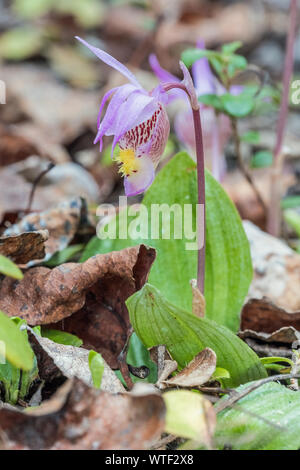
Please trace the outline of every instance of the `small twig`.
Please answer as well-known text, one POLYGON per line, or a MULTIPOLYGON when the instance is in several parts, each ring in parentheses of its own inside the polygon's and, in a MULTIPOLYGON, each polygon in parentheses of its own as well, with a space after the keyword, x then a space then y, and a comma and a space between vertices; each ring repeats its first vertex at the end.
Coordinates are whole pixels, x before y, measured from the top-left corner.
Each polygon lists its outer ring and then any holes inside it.
POLYGON ((29 198, 28 207, 27 205, 26 213, 32 212, 31 211, 31 209, 34 196, 38 185, 44 176, 55 167, 55 164, 51 162, 46 169, 41 172, 37 177, 33 183, 29 198))
POLYGON ((127 351, 128 353, 129 343, 130 339, 133 332, 132 326, 128 332, 125 344, 122 350, 117 359, 119 367, 120 370, 125 382, 128 389, 130 390, 132 389, 134 384, 133 385, 132 379, 131 379, 128 365, 126 361, 127 351))
POLYGON ((290 85, 293 71, 294 55, 294 47, 296 38, 297 26, 298 0, 291 0, 290 5, 290 14, 288 32, 283 80, 283 92, 279 114, 276 133, 277 137, 274 152, 274 161, 271 170, 270 199, 267 224, 267 228, 269 233, 274 236, 279 236, 281 220, 280 199, 281 195, 280 180, 284 160, 283 147, 283 143, 289 108, 289 101, 290 85))
POLYGON ((216 403, 215 408, 216 414, 231 406, 238 401, 243 398, 250 393, 263 385, 270 382, 277 381, 288 380, 294 378, 300 378, 300 374, 282 374, 280 375, 275 375, 264 379, 258 380, 254 382, 249 386, 245 388, 240 392, 228 397, 227 399, 221 399, 216 403))
POLYGON ((178 439, 178 436, 170 435, 167 436, 162 438, 155 444, 151 447, 151 450, 157 450, 163 448, 165 448, 166 445, 178 439))
POLYGON ((249 338, 245 338, 244 340, 258 355, 266 357, 279 356, 283 358, 290 358, 292 357, 292 353, 290 349, 285 348, 281 347, 272 347, 268 345, 270 344, 260 344, 255 341, 255 339, 249 338))
POLYGON ((236 389, 230 389, 232 388, 227 389, 220 387, 208 387, 206 386, 202 387, 203 386, 199 387, 199 390, 204 393, 210 393, 215 394, 213 393, 220 394, 228 394, 237 392, 234 390, 236 389))
POLYGON ((267 207, 258 189, 255 184, 251 175, 248 169, 244 163, 241 152, 241 141, 238 130, 237 119, 233 117, 231 119, 231 123, 235 147, 235 151, 239 166, 240 169, 243 175, 250 185, 264 211, 265 216, 267 213, 267 207))

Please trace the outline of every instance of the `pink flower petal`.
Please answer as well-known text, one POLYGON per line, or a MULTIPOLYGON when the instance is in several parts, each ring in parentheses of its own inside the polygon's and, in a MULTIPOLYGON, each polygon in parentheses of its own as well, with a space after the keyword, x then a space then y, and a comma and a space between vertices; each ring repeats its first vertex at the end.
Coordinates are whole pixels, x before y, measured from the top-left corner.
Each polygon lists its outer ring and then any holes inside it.
POLYGON ((153 115, 159 105, 156 100, 148 95, 142 93, 136 89, 120 107, 119 109, 113 125, 110 130, 110 134, 106 133, 106 135, 114 135, 114 139, 112 149, 114 148, 122 136, 128 131, 146 121, 153 115))
POLYGON ((124 178, 124 184, 125 192, 126 196, 134 196, 138 194, 143 193, 152 183, 154 179, 155 175, 155 171, 154 166, 150 158, 145 156, 139 158, 141 166, 140 170, 136 173, 135 173, 130 176, 124 178))
POLYGON ((104 135, 112 135, 111 129, 114 125, 115 120, 118 112, 122 104, 127 100, 131 93, 132 93, 138 89, 132 84, 127 84, 117 88, 117 89, 109 104, 104 117, 99 127, 97 135, 93 143, 100 141, 104 135))
POLYGON ((140 84, 132 72, 130 72, 128 68, 121 63, 109 54, 104 51, 89 44, 89 43, 77 36, 75 38, 88 48, 101 60, 111 67, 118 71, 122 74, 133 84, 138 88, 142 88, 140 84))
POLYGON ((97 128, 99 128, 100 124, 101 117, 103 109, 106 103, 106 102, 113 92, 114 93, 117 89, 117 87, 115 87, 107 92, 103 97, 101 102, 100 107, 98 114, 97 121, 97 128))
MULTIPOLYGON (((159 80, 163 83, 180 83, 180 79, 173 75, 163 68, 161 66, 155 54, 151 54, 149 58, 149 62, 152 69, 155 74, 159 80)), ((167 93, 168 98, 167 105, 176 99, 182 99, 187 100, 186 93, 182 90, 174 88, 167 93)))

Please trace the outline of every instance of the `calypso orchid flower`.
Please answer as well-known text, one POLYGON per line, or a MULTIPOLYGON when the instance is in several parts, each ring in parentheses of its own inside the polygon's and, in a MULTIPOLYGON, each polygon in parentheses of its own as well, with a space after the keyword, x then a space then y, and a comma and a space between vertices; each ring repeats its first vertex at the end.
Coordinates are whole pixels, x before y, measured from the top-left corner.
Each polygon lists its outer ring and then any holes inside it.
POLYGON ((111 89, 104 95, 100 107, 97 125, 98 131, 94 143, 100 142, 100 152, 103 149, 103 136, 113 136, 112 155, 118 143, 120 150, 116 159, 120 166, 120 171, 124 178, 125 195, 130 196, 142 193, 152 184, 155 174, 155 170, 164 151, 168 139, 170 127, 168 116, 165 109, 168 97, 161 84, 150 92, 145 91, 134 75, 122 64, 107 53, 91 45, 77 36, 79 41, 87 47, 101 60, 111 67, 117 70, 127 78, 130 83, 111 89), (104 116, 101 121, 103 109, 109 98, 111 98, 104 116))
POLYGON ((198 204, 204 208, 201 214, 199 224, 203 234, 200 238, 203 242, 198 250, 198 273, 197 280, 199 289, 204 293, 205 261, 205 186, 204 157, 200 111, 200 107, 192 78, 186 66, 180 61, 180 66, 183 73, 183 80, 174 79, 169 75, 170 80, 166 80, 150 92, 145 91, 132 73, 122 64, 105 52, 89 44, 80 38, 76 38, 92 51, 101 60, 124 75, 130 83, 109 90, 104 96, 101 103, 97 122, 98 132, 94 143, 100 142, 100 152, 103 145, 102 140, 104 135, 109 136, 114 136, 112 148, 112 154, 115 147, 119 143, 120 151, 118 159, 124 178, 125 193, 128 197, 145 191, 151 184, 154 178, 156 168, 164 150, 169 134, 170 126, 165 106, 174 92, 184 93, 188 97, 194 127, 197 164, 198 204), (104 116, 101 121, 102 111, 109 98, 111 98, 104 116))
MULTIPOLYGON (((203 142, 206 156, 211 154, 212 166, 212 172, 216 179, 220 181, 225 173, 225 167, 224 148, 227 141, 231 134, 231 128, 229 118, 224 115, 217 116, 214 110, 210 107, 201 104, 203 138, 203 142)), ((227 92, 225 89, 218 81, 212 72, 207 58, 204 57, 195 62, 192 67, 192 77, 196 92, 198 97, 208 94, 216 94, 221 95, 227 92)), ((194 130, 192 124, 192 113, 189 106, 185 106, 175 115, 174 126, 176 134, 181 143, 194 155, 196 147, 194 130)), ((180 80, 161 67, 156 56, 153 53, 149 58, 150 66, 161 83, 173 81, 179 82, 180 80)), ((172 90, 171 100, 186 97, 180 90, 172 90)), ((242 91, 240 86, 234 86, 229 90, 233 94, 238 94, 242 91)), ((204 45, 203 41, 199 41, 197 45, 199 49, 203 49, 204 45)))

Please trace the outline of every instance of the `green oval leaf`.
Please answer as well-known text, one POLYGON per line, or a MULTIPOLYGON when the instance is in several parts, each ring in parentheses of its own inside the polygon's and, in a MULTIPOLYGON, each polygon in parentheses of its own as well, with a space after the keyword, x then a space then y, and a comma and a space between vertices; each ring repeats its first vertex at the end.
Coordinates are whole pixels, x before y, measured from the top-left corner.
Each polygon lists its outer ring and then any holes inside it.
POLYGON ((19 280, 23 279, 23 274, 22 272, 15 263, 14 263, 8 258, 0 254, 0 273, 4 274, 5 275, 19 280))
POLYGON ((89 363, 89 367, 91 372, 93 383, 96 388, 100 388, 101 386, 102 378, 104 370, 104 362, 102 358, 101 354, 98 353, 92 350, 89 353, 88 359, 89 363))
POLYGON ((271 166, 273 162, 273 156, 272 152, 265 150, 261 151, 259 151, 254 154, 251 160, 251 167, 254 168, 263 168, 271 166))
MULTIPOLYGON (((218 419, 215 437, 215 442, 218 447, 222 449, 226 446, 233 449, 244 450, 298 450, 300 446, 300 393, 292 391, 277 383, 269 383, 264 385, 238 401, 238 409, 230 408, 218 414, 218 419)), ((237 392, 243 389, 247 385, 243 385, 237 392)))
POLYGON ((45 337, 59 344, 75 346, 75 347, 79 347, 84 343, 81 339, 74 335, 63 331, 51 329, 42 328, 42 337, 45 337))
POLYGON ((182 52, 181 58, 184 63, 188 68, 192 66, 194 62, 204 57, 209 58, 211 58, 219 55, 220 54, 216 52, 203 49, 195 48, 189 48, 182 52))
POLYGON ((27 371, 31 370, 33 366, 34 355, 27 338, 20 330, 17 325, 2 312, 0 310, 0 338, 1 346, 4 346, 3 350, 8 361, 16 367, 27 371))
POLYGON ((221 381, 227 386, 237 386, 243 383, 261 378, 266 376, 266 372, 257 355, 240 339, 229 330, 207 319, 199 318, 192 314, 171 304, 161 294, 154 286, 146 284, 142 289, 131 296, 126 302, 131 322, 135 331, 147 348, 162 344, 166 346, 169 352, 181 368, 185 367, 200 351, 209 346, 217 354, 217 366, 227 370, 230 374, 230 378, 225 378, 221 381))
POLYGON ((219 111, 223 111, 223 105, 221 100, 219 96, 214 94, 203 94, 205 95, 201 95, 198 97, 198 101, 208 106, 210 106, 219 111))
POLYGON ((246 93, 242 93, 238 95, 233 95, 229 93, 226 93, 220 97, 222 102, 224 110, 230 116, 238 118, 242 118, 248 115, 253 111, 255 103, 254 98, 250 94, 246 93))

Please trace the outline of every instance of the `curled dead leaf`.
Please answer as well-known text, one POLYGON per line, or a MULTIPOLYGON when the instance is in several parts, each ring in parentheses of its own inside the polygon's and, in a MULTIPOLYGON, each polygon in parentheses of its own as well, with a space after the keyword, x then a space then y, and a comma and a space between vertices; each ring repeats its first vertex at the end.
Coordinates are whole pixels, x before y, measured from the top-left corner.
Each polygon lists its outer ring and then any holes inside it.
POLYGON ((177 370, 178 365, 176 361, 170 360, 165 360, 164 363, 164 367, 159 376, 157 381, 156 386, 161 389, 166 388, 166 386, 164 385, 167 379, 171 374, 177 370))
POLYGON ((91 388, 77 379, 66 382, 48 402, 44 402, 40 407, 24 412, 8 409, 0 409, 0 448, 8 450, 37 449, 62 450, 99 450, 122 449, 128 450, 141 449, 149 449, 162 433, 164 428, 165 410, 163 399, 158 395, 132 396, 128 394, 114 395, 91 388))
POLYGON ((290 326, 286 326, 288 327, 283 327, 277 330, 272 333, 267 333, 260 331, 255 331, 247 329, 239 332, 239 337, 246 340, 250 338, 261 341, 267 343, 282 343, 290 345, 296 341, 300 341, 300 333, 294 328, 290 326))
POLYGON ((296 330, 300 331, 300 312, 290 313, 287 312, 283 309, 278 307, 264 297, 263 299, 251 299, 243 307, 241 319, 241 330, 253 330, 253 331, 271 334, 285 327, 292 327, 296 330))
POLYGON ((82 263, 69 263, 63 264, 51 270, 45 267, 33 267, 26 272, 22 281, 18 282, 5 277, 0 286, 0 308, 9 316, 18 316, 25 319, 30 326, 55 323, 54 329, 61 329, 79 336, 83 341, 83 346, 87 349, 93 349, 102 354, 104 358, 112 368, 118 368, 117 358, 124 346, 130 326, 128 313, 125 303, 127 298, 142 287, 146 281, 150 268, 155 258, 155 249, 139 245, 121 251, 97 255, 82 263), (63 323, 56 322, 64 319, 63 323))
POLYGON ((209 381, 216 368, 217 357, 214 351, 209 348, 205 348, 182 370, 174 376, 162 382, 168 386, 193 387, 198 387, 205 383, 209 381))
MULTIPOLYGON (((35 335, 36 340, 43 349, 53 360, 55 364, 65 377, 70 378, 76 377, 89 386, 93 386, 92 376, 89 365, 89 351, 83 348, 55 343, 50 339, 35 335)), ((114 373, 104 360, 104 370, 101 383, 101 390, 113 393, 126 392, 122 384, 114 373)))
POLYGON ((106 255, 98 255, 85 262, 87 269, 98 260, 107 267, 97 282, 93 283, 87 291, 84 305, 81 309, 61 322, 52 326, 57 329, 61 329, 77 336, 83 340, 83 346, 87 349, 93 349, 100 352, 111 368, 119 369, 118 357, 124 347, 131 326, 125 300, 145 284, 151 266, 155 258, 155 250, 142 245, 106 255))

